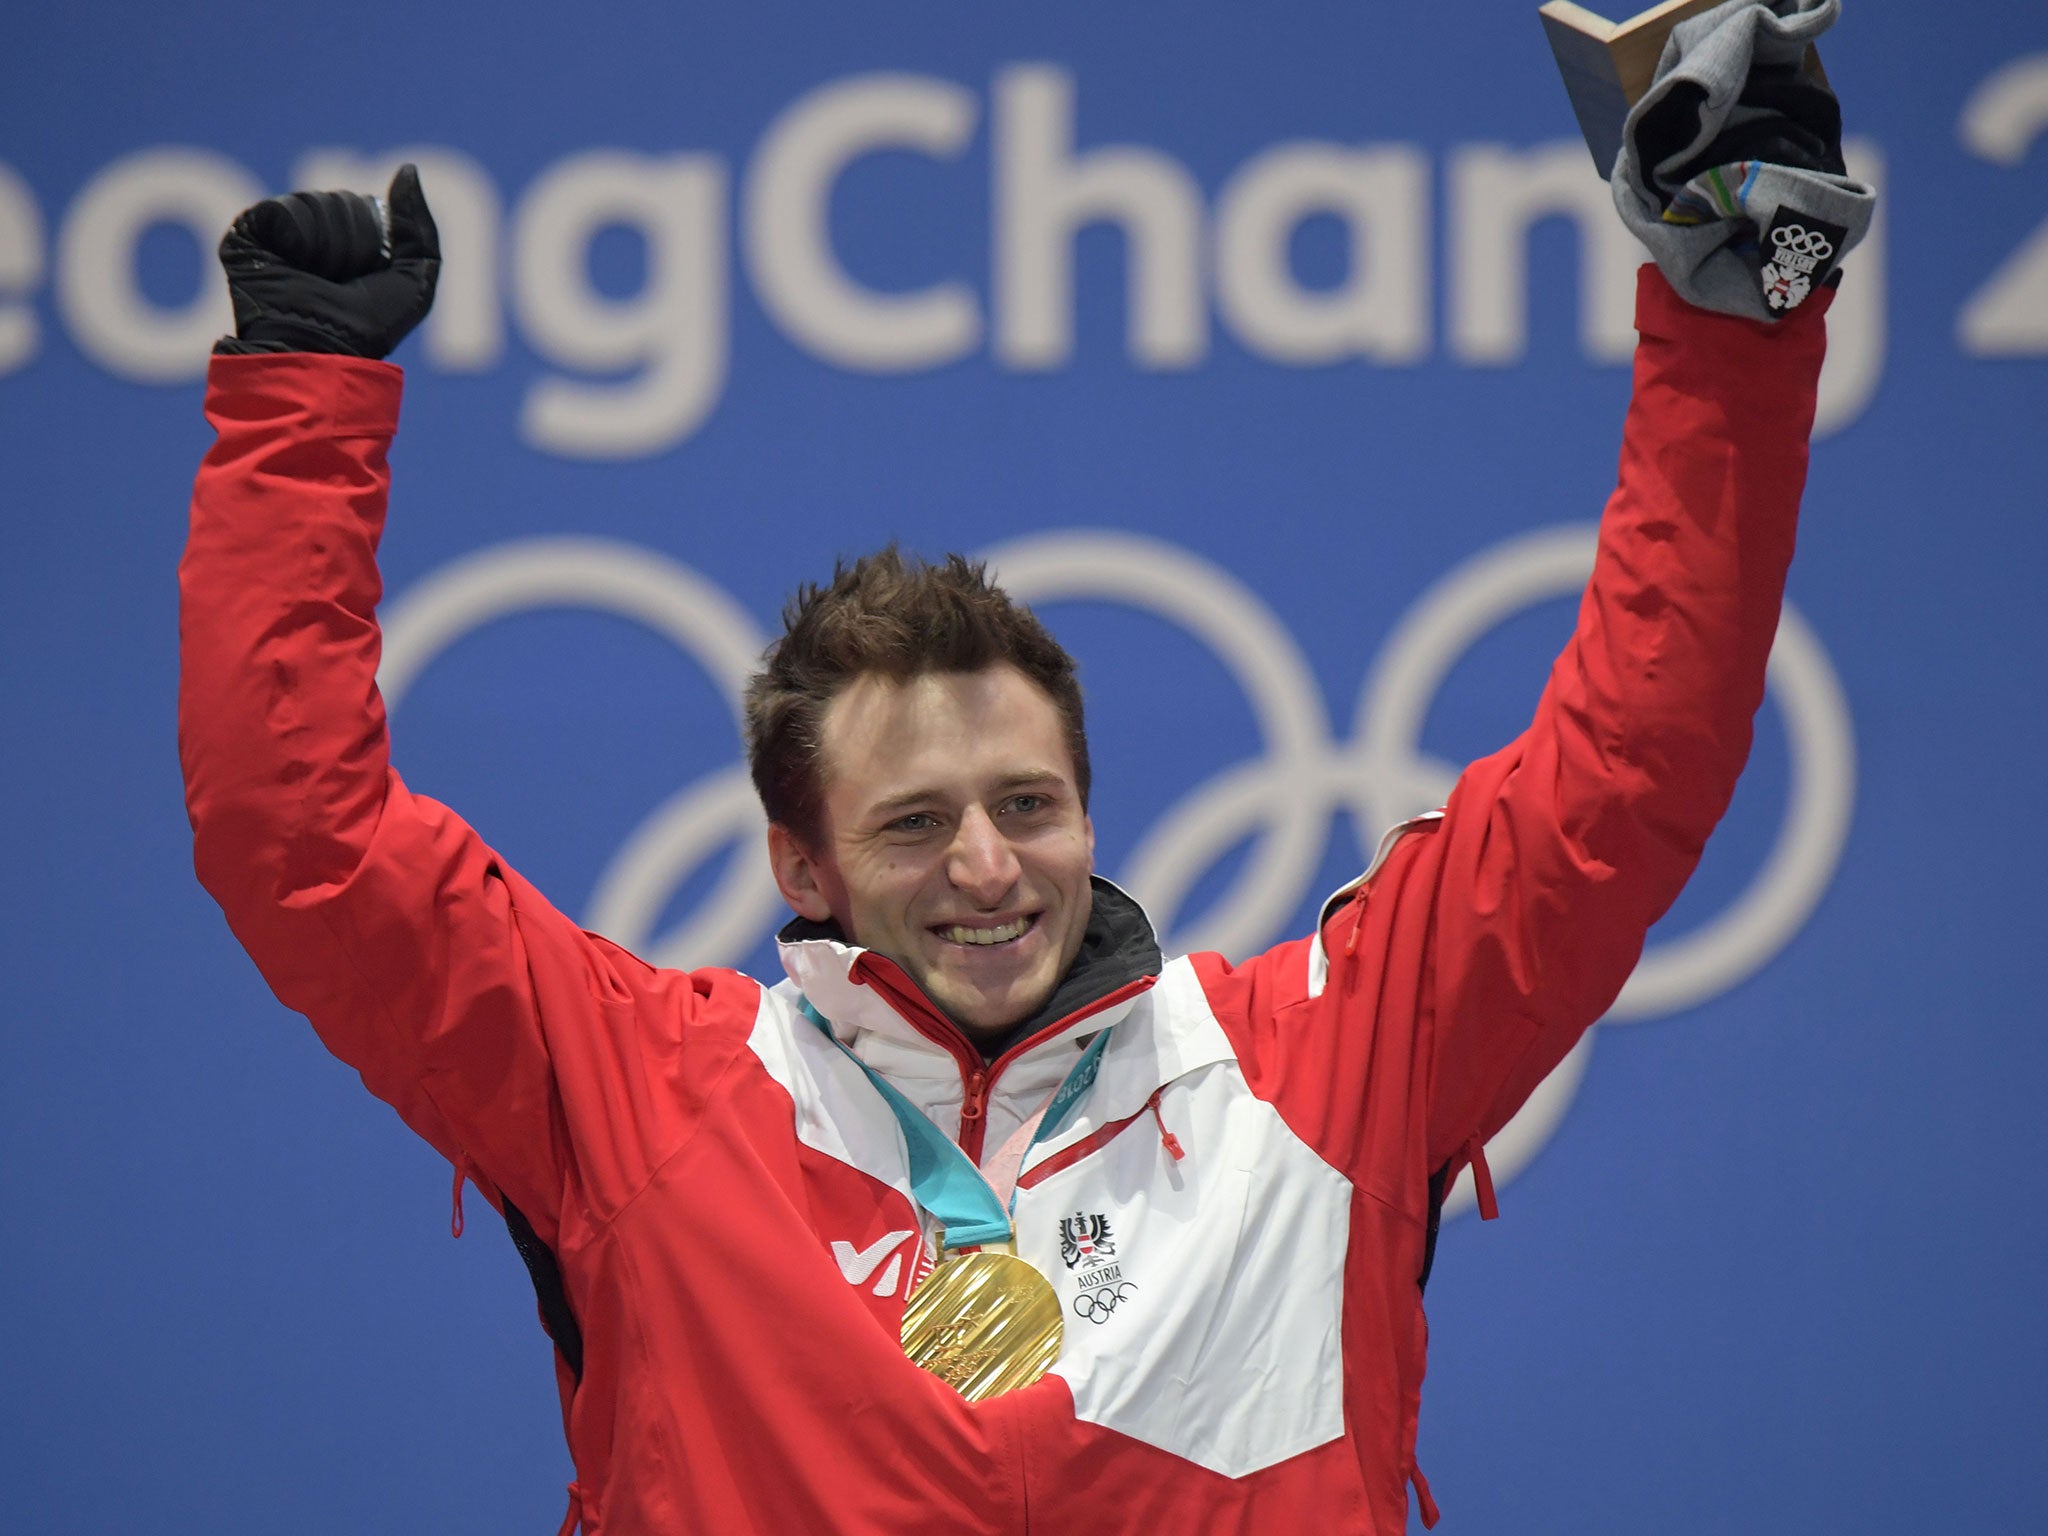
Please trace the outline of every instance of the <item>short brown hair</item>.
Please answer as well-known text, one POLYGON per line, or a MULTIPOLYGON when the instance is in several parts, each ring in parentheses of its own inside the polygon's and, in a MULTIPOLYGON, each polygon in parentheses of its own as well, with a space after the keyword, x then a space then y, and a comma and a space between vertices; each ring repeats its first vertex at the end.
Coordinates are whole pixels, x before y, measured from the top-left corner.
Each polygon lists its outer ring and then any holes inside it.
POLYGON ((1062 719, 1083 809, 1088 804, 1090 770, 1076 663, 1033 613, 989 579, 985 565, 951 553, 938 565, 904 555, 892 544, 881 551, 836 564, 829 584, 806 583, 784 608, 784 633, 765 653, 762 669, 749 680, 745 703, 745 731, 752 780, 769 819, 810 840, 822 831, 823 791, 821 726, 826 709, 838 692, 863 674, 874 673, 902 683, 931 673, 974 672, 1007 662, 1046 692, 1062 719))

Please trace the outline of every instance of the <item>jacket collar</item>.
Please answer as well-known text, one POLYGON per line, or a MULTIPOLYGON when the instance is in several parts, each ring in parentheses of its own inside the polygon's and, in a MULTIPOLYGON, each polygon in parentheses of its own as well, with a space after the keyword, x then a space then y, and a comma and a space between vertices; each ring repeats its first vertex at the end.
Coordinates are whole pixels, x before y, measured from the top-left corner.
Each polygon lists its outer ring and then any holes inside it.
MULTIPOLYGON (((865 1031, 913 1045, 939 1046, 961 1057, 983 1054, 894 961, 849 942, 837 925, 795 918, 777 936, 784 971, 846 1043, 865 1031)), ((1152 926, 1137 902, 1108 880, 1093 876, 1090 918, 1077 956, 1041 1010, 1007 1034, 990 1057, 1056 1038, 1069 1025, 1085 1021, 1097 1030, 1117 1021, 1159 973, 1163 959, 1152 926)))

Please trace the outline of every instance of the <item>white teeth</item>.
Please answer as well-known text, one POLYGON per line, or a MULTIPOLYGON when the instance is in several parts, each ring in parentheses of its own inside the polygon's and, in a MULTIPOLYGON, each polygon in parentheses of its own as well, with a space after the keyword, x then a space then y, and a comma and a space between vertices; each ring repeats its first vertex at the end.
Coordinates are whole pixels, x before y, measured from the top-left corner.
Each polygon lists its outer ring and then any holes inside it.
POLYGON ((1020 937, 1030 926, 1030 918, 1019 918, 1007 924, 993 928, 971 928, 964 925, 955 924, 944 931, 944 935, 953 942, 976 945, 991 945, 1006 942, 1020 937))

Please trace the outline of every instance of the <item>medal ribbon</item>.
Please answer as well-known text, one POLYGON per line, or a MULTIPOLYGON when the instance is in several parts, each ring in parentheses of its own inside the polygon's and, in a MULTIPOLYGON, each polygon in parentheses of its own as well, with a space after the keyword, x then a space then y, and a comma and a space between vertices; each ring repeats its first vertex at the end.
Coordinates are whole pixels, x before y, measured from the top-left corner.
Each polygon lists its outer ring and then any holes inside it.
MULTIPOLYGON (((803 1014, 866 1075, 895 1116, 906 1142, 912 1197, 942 1227, 945 1250, 1011 1241, 1013 1235, 1014 1188, 1006 1206, 974 1163, 911 1102, 834 1034, 829 1021, 805 998, 798 1003, 803 1014)), ((1048 1102, 1031 1145, 1052 1136, 1094 1082, 1111 1031, 1106 1028, 1095 1037, 1048 1102)))

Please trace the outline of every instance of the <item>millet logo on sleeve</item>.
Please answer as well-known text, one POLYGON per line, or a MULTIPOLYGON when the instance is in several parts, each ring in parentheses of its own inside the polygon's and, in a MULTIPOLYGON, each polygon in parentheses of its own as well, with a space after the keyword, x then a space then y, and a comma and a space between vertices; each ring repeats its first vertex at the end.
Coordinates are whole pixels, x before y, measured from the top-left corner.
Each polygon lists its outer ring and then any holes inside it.
POLYGON ((893 1295, 902 1276, 902 1255, 894 1251, 906 1240, 917 1235, 908 1229, 885 1234, 863 1249, 856 1249, 850 1241, 833 1239, 831 1248, 842 1275, 851 1285, 864 1285, 886 1258, 890 1261, 873 1288, 874 1296, 887 1298, 893 1295))

